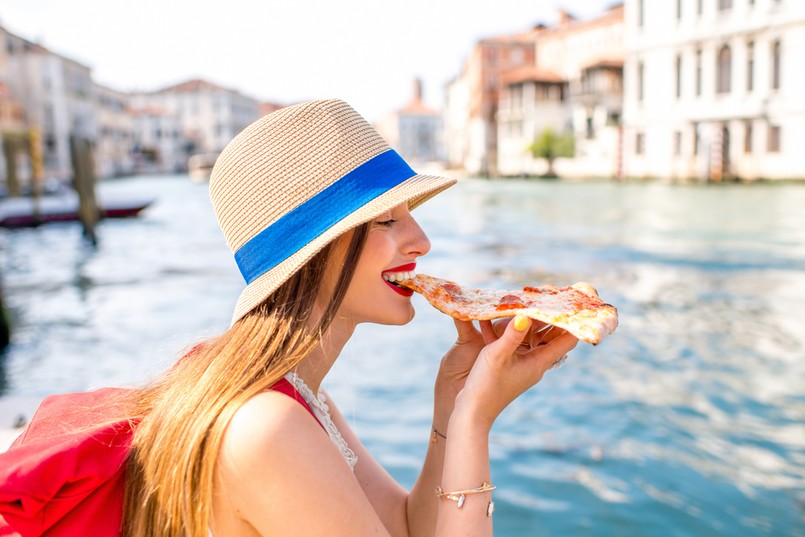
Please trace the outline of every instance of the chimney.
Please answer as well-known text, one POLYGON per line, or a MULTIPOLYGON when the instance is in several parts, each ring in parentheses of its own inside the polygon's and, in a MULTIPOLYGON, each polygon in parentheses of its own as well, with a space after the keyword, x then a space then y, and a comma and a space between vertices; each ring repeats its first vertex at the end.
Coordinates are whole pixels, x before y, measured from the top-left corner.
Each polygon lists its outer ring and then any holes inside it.
POLYGON ((566 25, 575 19, 567 10, 563 9, 559 9, 558 14, 558 26, 561 27, 566 25))
POLYGON ((414 80, 413 88, 414 92, 413 98, 414 96, 414 101, 422 101, 422 81, 419 77, 414 80))

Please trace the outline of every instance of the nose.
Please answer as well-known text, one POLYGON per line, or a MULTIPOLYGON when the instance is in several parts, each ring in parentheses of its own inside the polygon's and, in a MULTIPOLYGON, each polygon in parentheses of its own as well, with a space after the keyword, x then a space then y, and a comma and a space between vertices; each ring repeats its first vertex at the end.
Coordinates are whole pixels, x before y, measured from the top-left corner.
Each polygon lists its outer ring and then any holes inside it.
POLYGON ((428 253, 431 248, 431 243, 427 236, 413 217, 409 213, 408 217, 407 234, 403 247, 403 251, 406 255, 413 256, 422 256, 428 253))

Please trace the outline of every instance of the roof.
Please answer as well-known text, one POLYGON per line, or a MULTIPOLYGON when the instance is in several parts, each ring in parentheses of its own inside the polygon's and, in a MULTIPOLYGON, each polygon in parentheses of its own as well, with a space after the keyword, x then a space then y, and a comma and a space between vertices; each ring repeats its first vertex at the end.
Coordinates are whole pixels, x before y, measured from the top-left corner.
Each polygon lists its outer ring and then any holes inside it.
POLYGON ((559 84, 568 82, 565 78, 553 71, 540 69, 534 66, 525 66, 504 72, 501 76, 501 83, 505 85, 513 84, 530 81, 553 84, 559 84))
POLYGON ((418 98, 414 98, 403 108, 399 112, 400 114, 417 115, 439 115, 439 113, 427 106, 422 100, 418 98))
POLYGON ((481 39, 478 43, 480 45, 488 45, 492 44, 497 45, 533 45, 542 29, 538 28, 534 28, 513 34, 504 35, 481 39))
POLYGON ((154 93, 169 92, 196 92, 205 89, 216 91, 225 91, 238 93, 233 90, 230 90, 214 83, 201 79, 193 79, 181 83, 158 90, 154 93))
POLYGON ((624 64, 624 60, 621 58, 611 58, 607 59, 601 59, 589 64, 584 66, 582 70, 603 69, 623 69, 624 64))
POLYGON ((618 22, 622 23, 624 19, 624 7, 621 2, 608 8, 600 15, 590 19, 580 20, 571 16, 562 24, 542 30, 540 33, 540 38, 553 37, 561 37, 583 31, 589 30, 596 27, 610 25, 618 22))

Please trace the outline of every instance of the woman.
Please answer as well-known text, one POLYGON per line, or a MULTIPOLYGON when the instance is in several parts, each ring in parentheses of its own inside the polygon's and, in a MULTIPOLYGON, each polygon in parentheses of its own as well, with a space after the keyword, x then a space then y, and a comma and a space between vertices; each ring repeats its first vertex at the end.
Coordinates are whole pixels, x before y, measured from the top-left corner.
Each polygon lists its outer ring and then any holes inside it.
POLYGON ((216 215, 247 284, 238 301, 232 325, 226 333, 195 348, 153 385, 136 393, 129 423, 137 423, 126 469, 124 536, 226 536, 491 535, 493 503, 488 450, 488 433, 498 414, 577 344, 575 338, 565 333, 549 341, 539 341, 525 316, 501 324, 456 322, 457 341, 444 357, 436 379, 432 437, 421 474, 410 493, 396 483, 361 444, 334 403, 321 392, 322 381, 359 322, 402 325, 412 320, 411 292, 392 284, 398 275, 414 271, 417 259, 428 252, 431 244, 408 210, 454 183, 448 179, 417 175, 348 104, 332 99, 283 108, 248 127, 232 141, 219 158, 212 173, 210 192, 216 215), (526 353, 521 345, 528 334, 532 339, 526 353))

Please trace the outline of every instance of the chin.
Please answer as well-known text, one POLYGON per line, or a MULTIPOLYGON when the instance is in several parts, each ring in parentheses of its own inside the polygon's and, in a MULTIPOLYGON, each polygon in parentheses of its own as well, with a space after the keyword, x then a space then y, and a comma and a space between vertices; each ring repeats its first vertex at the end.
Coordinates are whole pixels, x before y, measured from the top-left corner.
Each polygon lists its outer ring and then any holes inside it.
POLYGON ((407 324, 412 321, 415 315, 415 312, 412 307, 409 312, 397 314, 399 315, 390 316, 380 319, 373 321, 377 324, 392 326, 402 326, 407 324))

